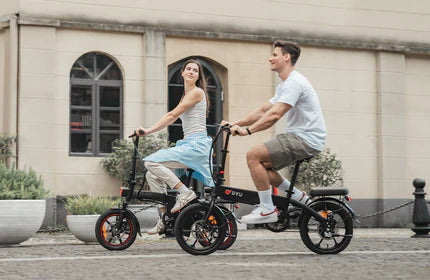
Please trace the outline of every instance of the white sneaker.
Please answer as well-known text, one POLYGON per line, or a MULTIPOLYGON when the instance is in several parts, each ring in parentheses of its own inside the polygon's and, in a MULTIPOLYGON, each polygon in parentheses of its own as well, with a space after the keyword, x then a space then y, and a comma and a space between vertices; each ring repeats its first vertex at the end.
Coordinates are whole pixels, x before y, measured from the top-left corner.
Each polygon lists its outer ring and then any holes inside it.
POLYGON ((188 192, 182 194, 178 194, 176 198, 176 202, 174 206, 173 207, 172 206, 171 213, 174 213, 180 210, 187 204, 193 200, 197 198, 197 196, 193 190, 189 190, 188 192))
POLYGON ((306 193, 306 192, 303 191, 302 194, 301 198, 298 201, 306 205, 309 205, 312 201, 306 193))
POLYGON ((271 211, 267 209, 263 206, 262 205, 258 205, 250 214, 246 215, 241 218, 241 221, 247 224, 253 224, 272 223, 277 222, 279 213, 276 207, 273 211, 271 211))
POLYGON ((148 229, 148 234, 151 235, 155 234, 159 233, 158 234, 162 233, 165 229, 165 226, 161 218, 158 218, 158 220, 155 226, 149 230, 148 229))

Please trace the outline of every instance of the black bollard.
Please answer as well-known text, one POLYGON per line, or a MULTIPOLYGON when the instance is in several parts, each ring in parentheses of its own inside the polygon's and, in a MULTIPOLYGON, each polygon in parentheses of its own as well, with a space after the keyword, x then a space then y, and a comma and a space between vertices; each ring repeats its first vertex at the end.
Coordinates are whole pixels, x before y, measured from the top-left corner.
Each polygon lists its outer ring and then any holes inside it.
POLYGON ((413 193, 415 197, 413 213, 413 217, 412 220, 415 226, 411 228, 415 233, 414 237, 422 238, 422 237, 426 238, 430 237, 429 233, 430 229, 430 216, 428 211, 427 204, 425 197, 426 193, 424 192, 425 180, 416 178, 418 179, 414 179, 413 184, 415 188, 415 192, 413 193))

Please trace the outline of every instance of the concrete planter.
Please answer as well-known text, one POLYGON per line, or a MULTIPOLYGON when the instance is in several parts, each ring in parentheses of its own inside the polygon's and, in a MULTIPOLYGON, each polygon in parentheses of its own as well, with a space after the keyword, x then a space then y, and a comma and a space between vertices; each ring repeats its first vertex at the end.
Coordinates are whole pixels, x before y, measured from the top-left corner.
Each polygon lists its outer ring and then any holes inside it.
POLYGON ((95 234, 95 226, 98 219, 100 215, 67 215, 66 219, 68 227, 75 237, 80 240, 87 243, 93 243, 98 241, 95 234))
POLYGON ((140 226, 141 232, 146 232, 150 229, 155 226, 156 223, 159 216, 158 206, 149 207, 140 205, 129 205, 127 209, 134 213, 138 220, 140 226), (143 208, 144 210, 141 209, 143 208))
MULTIPOLYGON (((95 235, 95 225, 100 215, 67 215, 66 219, 68 227, 74 236, 78 239, 87 243, 91 243, 98 242, 95 235)), ((149 229, 153 227, 156 223, 158 216, 158 207, 152 207, 146 208, 141 212, 142 206, 138 205, 129 205, 128 209, 135 214, 139 222, 140 227, 142 232, 145 232, 149 229)))
POLYGON ((25 241, 35 234, 40 228, 45 217, 46 205, 46 200, 0 200, 0 244, 5 245, 9 245, 18 244, 25 241))

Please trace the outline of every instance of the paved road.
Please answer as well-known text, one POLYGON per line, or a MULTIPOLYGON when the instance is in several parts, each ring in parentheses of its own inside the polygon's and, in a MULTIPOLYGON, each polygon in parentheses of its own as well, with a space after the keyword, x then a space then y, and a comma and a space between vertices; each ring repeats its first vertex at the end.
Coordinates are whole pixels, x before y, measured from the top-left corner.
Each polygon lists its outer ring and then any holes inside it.
POLYGON ((323 256, 312 253, 302 243, 297 232, 276 234, 265 230, 254 230, 240 231, 238 241, 226 252, 217 252, 208 256, 192 256, 183 252, 174 239, 161 239, 146 236, 138 239, 128 250, 117 252, 108 251, 99 245, 85 245, 69 234, 39 234, 34 238, 18 246, 0 248, 0 279, 166 279, 248 279, 331 279, 430 279, 430 238, 425 239, 411 238, 412 232, 407 229, 356 229, 354 239, 345 251, 337 255, 323 256))

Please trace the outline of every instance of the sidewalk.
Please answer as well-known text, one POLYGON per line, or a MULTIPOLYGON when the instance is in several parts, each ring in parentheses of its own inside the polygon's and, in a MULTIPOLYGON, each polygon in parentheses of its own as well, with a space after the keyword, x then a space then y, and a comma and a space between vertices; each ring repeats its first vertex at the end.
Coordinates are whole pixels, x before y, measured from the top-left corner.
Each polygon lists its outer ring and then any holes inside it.
MULTIPOLYGON (((414 234, 409 228, 354 228, 354 238, 365 239, 386 239, 397 238, 395 239, 409 238, 414 234)), ((85 243, 77 239, 69 232, 62 233, 38 233, 28 240, 16 246, 54 245, 67 244, 85 244, 85 243)), ((238 234, 238 240, 260 240, 264 239, 268 240, 273 239, 300 239, 300 235, 298 231, 290 231, 278 233, 275 233, 265 229, 252 229, 250 230, 241 230, 238 234)), ((138 236, 137 241, 143 242, 149 240, 154 241, 162 239, 159 235, 147 235, 146 233, 142 233, 142 237, 138 236)))

